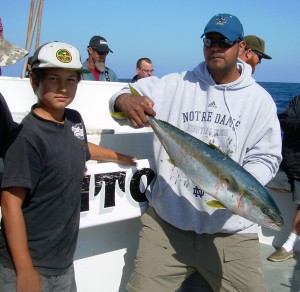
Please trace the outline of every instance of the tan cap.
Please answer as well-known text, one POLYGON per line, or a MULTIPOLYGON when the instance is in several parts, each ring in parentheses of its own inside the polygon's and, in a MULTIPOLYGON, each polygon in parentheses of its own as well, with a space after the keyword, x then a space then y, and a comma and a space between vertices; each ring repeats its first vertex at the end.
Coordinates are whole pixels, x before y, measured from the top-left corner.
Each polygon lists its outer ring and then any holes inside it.
POLYGON ((272 59, 272 57, 265 53, 265 44, 264 40, 256 36, 252 35, 248 35, 244 37, 244 39, 246 42, 246 48, 248 48, 254 51, 261 53, 262 57, 263 58, 268 59, 272 59))

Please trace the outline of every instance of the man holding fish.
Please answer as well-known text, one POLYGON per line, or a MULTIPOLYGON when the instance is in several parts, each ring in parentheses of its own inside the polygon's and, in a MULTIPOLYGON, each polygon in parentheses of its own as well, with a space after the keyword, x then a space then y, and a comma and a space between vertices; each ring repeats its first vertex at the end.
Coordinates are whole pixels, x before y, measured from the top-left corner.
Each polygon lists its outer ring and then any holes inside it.
POLYGON ((194 70, 165 76, 161 78, 151 77, 142 79, 116 93, 110 100, 110 110, 114 117, 126 116, 133 127, 142 127, 150 121, 156 135, 153 144, 156 165, 157 177, 152 189, 147 195, 149 202, 149 209, 141 216, 143 226, 135 262, 135 269, 127 286, 128 291, 176 291, 187 277, 197 271, 205 278, 214 291, 267 291, 264 281, 258 237, 258 223, 274 229, 281 229, 283 222, 280 213, 268 193, 259 190, 274 177, 281 161, 281 138, 275 103, 272 98, 251 76, 251 67, 238 60, 238 56, 245 48, 243 27, 237 17, 229 14, 219 14, 212 17, 206 26, 202 35, 205 61, 196 66, 194 70), (209 145, 198 147, 201 141, 209 145), (249 175, 249 179, 242 178, 249 175))

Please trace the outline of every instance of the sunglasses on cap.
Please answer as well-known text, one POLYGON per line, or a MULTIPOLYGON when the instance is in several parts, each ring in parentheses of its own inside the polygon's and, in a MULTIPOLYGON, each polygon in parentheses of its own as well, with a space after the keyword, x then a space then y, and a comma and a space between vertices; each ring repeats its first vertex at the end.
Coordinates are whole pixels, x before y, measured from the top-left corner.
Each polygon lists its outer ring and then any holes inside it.
POLYGON ((233 46, 235 44, 239 42, 239 39, 235 40, 236 41, 231 41, 225 38, 220 39, 216 39, 211 37, 207 37, 203 38, 203 40, 204 44, 208 47, 212 47, 217 44, 222 48, 229 48, 233 46))

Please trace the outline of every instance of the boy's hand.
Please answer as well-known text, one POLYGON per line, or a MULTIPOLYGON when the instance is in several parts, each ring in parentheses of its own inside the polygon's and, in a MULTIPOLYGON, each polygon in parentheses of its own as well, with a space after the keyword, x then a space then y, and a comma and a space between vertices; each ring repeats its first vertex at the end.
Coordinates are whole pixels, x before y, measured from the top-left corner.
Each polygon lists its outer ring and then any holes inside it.
POLYGON ((42 284, 40 276, 36 269, 32 268, 33 269, 25 269, 22 271, 18 271, 17 276, 17 292, 41 292, 42 290, 42 284))
POLYGON ((117 153, 117 159, 118 157, 117 163, 124 165, 137 166, 136 158, 134 157, 119 153, 117 153))

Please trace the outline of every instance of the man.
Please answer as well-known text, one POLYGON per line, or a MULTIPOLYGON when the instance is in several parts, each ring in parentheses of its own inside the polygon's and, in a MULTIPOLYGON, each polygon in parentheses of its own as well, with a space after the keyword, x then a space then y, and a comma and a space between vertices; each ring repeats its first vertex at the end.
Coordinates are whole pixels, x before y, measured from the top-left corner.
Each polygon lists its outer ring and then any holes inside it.
POLYGON ((152 76, 153 70, 154 72, 153 67, 151 59, 147 58, 144 57, 139 59, 136 64, 136 74, 131 81, 132 83, 135 82, 140 79, 143 78, 147 77, 152 76))
MULTIPOLYGON (((227 14, 217 14, 209 21, 202 36, 204 43, 203 49, 205 60, 192 71, 170 74, 160 79, 154 76, 138 81, 131 86, 142 96, 133 96, 127 86, 117 93, 110 99, 110 112, 123 112, 134 127, 141 127, 149 122, 145 114, 156 116, 207 143, 213 143, 252 174, 264 185, 274 177, 281 160, 281 145, 280 128, 276 111, 276 106, 272 98, 251 76, 251 68, 237 58, 245 48, 243 27, 237 17, 227 14)), ((128 292, 176 291, 187 277, 196 271, 202 274, 214 291, 247 291, 258 292, 267 291, 263 278, 263 271, 260 257, 257 225, 225 209, 215 209, 207 206, 205 202, 213 199, 201 190, 201 186, 196 186, 178 169, 171 164, 160 142, 155 137, 153 145, 157 176, 151 192, 146 194, 150 204, 148 210, 141 217, 143 228, 140 234, 140 241, 135 262, 135 268, 127 286, 128 292)))
POLYGON ((88 59, 83 63, 83 69, 89 69, 92 73, 83 73, 83 79, 88 80, 100 81, 104 81, 119 82, 116 73, 111 69, 105 66, 106 58, 110 51, 112 54, 113 52, 109 47, 106 39, 100 36, 93 36, 90 40, 89 45, 87 48, 88 55, 88 59))
POLYGON ((243 53, 239 56, 240 58, 241 59, 252 67, 252 74, 254 74, 257 65, 261 63, 262 59, 272 59, 272 57, 265 53, 265 44, 264 40, 254 35, 249 35, 244 37, 244 39, 246 43, 246 47, 243 53))

